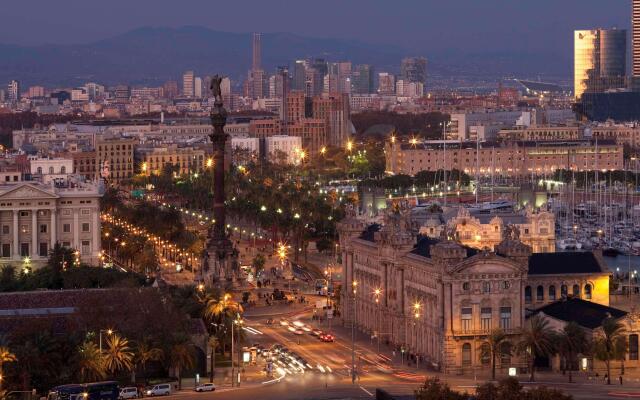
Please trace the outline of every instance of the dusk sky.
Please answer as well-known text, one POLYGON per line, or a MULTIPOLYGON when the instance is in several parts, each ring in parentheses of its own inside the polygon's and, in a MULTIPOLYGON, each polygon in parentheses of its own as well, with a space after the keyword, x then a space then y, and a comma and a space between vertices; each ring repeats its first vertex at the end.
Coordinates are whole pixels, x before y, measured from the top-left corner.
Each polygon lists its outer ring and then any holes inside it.
POLYGON ((61 44, 89 42, 118 34, 143 26, 168 26, 199 25, 218 30, 236 32, 287 32, 316 37, 333 37, 399 45, 411 50, 423 52, 455 49, 464 53, 522 51, 523 47, 533 52, 559 52, 571 45, 573 29, 601 27, 628 28, 630 8, 629 0, 542 0, 534 1, 512 0, 323 0, 319 1, 251 0, 218 1, 206 0, 112 0, 100 2, 81 0, 46 1, 2 0, 0 43, 30 45, 49 43, 61 44))

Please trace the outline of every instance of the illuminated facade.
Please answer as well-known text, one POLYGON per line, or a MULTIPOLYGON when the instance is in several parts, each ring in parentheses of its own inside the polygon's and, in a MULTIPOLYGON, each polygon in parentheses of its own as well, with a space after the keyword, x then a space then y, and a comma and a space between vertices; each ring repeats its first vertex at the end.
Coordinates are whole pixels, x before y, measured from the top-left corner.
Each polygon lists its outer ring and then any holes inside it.
POLYGON ((600 93, 610 89, 624 88, 626 84, 625 80, 626 68, 626 30, 609 29, 611 30, 599 29, 595 30, 579 30, 574 32, 574 94, 577 101, 581 98, 583 93, 600 93))

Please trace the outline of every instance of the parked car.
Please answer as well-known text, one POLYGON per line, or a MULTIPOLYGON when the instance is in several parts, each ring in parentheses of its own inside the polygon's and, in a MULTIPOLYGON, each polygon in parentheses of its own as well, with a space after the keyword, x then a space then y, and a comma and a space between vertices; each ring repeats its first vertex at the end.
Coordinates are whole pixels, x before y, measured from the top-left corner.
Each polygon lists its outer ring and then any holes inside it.
POLYGON ((119 395, 119 399, 123 400, 134 399, 139 397, 139 395, 138 391, 136 387, 125 387, 120 390, 119 395))
POLYGON ((148 396, 155 396, 170 395, 171 393, 171 385, 167 383, 168 384, 160 384, 152 386, 148 388, 147 389, 145 393, 148 396))
POLYGON ((195 391, 198 392, 215 391, 216 388, 214 384, 212 383, 204 383, 197 386, 196 385, 195 391))

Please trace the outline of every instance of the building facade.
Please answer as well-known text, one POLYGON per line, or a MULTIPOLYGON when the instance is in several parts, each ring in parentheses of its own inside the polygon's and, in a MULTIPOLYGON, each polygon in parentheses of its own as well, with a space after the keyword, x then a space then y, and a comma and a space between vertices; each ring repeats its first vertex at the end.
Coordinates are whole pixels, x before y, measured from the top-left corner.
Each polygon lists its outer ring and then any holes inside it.
POLYGON ((594 30, 579 30, 574 32, 574 95, 578 101, 584 93, 601 93, 607 90, 626 87, 626 30, 608 29, 598 29, 594 30))
POLYGON ((101 248, 100 217, 99 201, 101 193, 97 185, 87 183, 66 181, 68 182, 45 185, 37 182, 23 182, 0 185, 0 224, 1 228, 0 243, 0 253, 2 262, 23 267, 28 266, 36 267, 46 262, 50 251, 56 243, 79 251, 81 262, 98 265, 101 248))

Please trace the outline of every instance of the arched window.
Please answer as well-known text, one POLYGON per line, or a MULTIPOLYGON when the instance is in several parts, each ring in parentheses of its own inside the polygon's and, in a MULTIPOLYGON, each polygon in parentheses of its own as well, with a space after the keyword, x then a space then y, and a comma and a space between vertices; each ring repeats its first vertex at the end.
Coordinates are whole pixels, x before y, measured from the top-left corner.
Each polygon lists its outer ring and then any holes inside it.
POLYGON ((586 284, 584 288, 584 298, 590 300, 592 297, 592 288, 591 284, 586 284))
POLYGON ((60 172, 61 174, 65 174, 66 172, 66 168, 65 166, 61 166, 60 172))
POLYGON ((472 361, 471 354, 471 344, 469 343, 464 343, 462 347, 462 365, 465 366, 470 366, 472 361))
POLYGON ((54 168, 55 167, 51 166, 49 168, 49 174, 54 174, 54 168))
POLYGON ((549 300, 554 301, 556 300, 556 289, 554 285, 550 285, 548 290, 549 296, 549 300))
POLYGON ((578 284, 574 284, 573 287, 572 293, 574 297, 579 297, 580 295, 580 286, 578 284))
POLYGON ((526 286, 525 289, 525 302, 527 303, 531 303, 532 299, 532 291, 531 286, 526 286))
POLYGON ((630 335, 629 336, 629 341, 628 348, 629 360, 638 360, 639 358, 639 339, 638 334, 632 334, 630 335))
POLYGON ((504 330, 510 329, 511 327, 511 307, 509 306, 501 306, 500 309, 500 328, 504 330))
POLYGON ((37 167, 37 174, 42 174, 42 167, 37 167))
POLYGON ((543 286, 539 285, 536 290, 536 300, 539 301, 543 301, 544 299, 544 290, 543 286))
POLYGON ((568 289, 567 285, 561 285, 561 296, 563 297, 567 297, 568 295, 568 289))
POLYGON ((500 351, 500 359, 501 367, 505 367, 510 365, 511 363, 511 359, 512 347, 510 343, 511 342, 504 342, 501 344, 500 351))
POLYGON ((480 350, 480 363, 485 366, 489 365, 491 360, 491 349, 489 344, 487 343, 483 343, 480 350))

